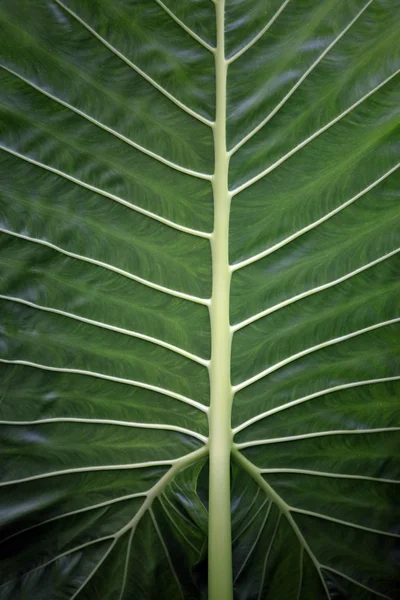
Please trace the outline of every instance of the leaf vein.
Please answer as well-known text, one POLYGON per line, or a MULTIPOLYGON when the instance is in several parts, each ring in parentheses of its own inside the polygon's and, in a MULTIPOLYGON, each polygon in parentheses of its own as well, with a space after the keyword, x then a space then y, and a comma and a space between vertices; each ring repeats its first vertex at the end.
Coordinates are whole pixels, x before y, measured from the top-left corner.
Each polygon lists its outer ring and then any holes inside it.
POLYGON ((0 227, 0 232, 40 245, 47 247, 73 259, 100 267, 126 278, 137 282, 145 286, 167 294, 171 296, 186 300, 195 303, 208 306, 210 302, 209 300, 188 294, 160 285, 112 265, 96 259, 69 251, 45 240, 14 232, 0 227))
POLYGON ((363 13, 374 0, 369 0, 366 4, 356 15, 342 31, 310 66, 291 89, 270 113, 251 131, 238 143, 230 150, 230 154, 232 155, 243 145, 257 133, 282 107, 308 76, 318 65, 329 52, 336 44, 347 32, 363 13))
MULTIPOLYGON (((199 555, 199 551, 194 545, 186 536, 178 525, 170 512, 165 505, 162 499, 161 494, 158 499, 168 519, 169 519, 173 526, 179 533, 188 545, 192 547, 195 551, 197 555, 199 555)), ((176 509, 172 504, 164 493, 164 497, 165 499, 174 511, 180 513, 176 509)))
POLYGON ((400 168, 400 162, 350 199, 342 204, 319 219, 287 237, 273 246, 244 260, 234 264, 231 267, 232 272, 236 271, 253 263, 273 253, 299 237, 304 234, 320 225, 341 211, 366 194, 378 185, 394 172, 400 168))
MULTIPOLYGON (((27 571, 17 578, 18 580, 40 569, 44 569, 45 568, 54 562, 68 555, 81 550, 87 547, 104 541, 113 539, 114 541, 109 545, 114 546, 117 541, 113 535, 109 535, 86 542, 57 555, 48 561, 39 565, 36 567, 27 571)), ((12 579, 0 585, 0 588, 4 587, 16 580, 12 579)))
POLYGON ((233 326, 231 331, 235 332, 260 319, 298 301, 315 294, 335 286, 361 273, 394 256, 400 252, 400 248, 398 248, 372 261, 337 279, 308 290, 281 302, 258 313, 233 326))
POLYGON ((179 580, 168 549, 164 539, 162 535, 155 517, 153 510, 150 508, 149 510, 154 526, 163 548, 169 565, 174 578, 177 584, 182 600, 185 600, 183 591, 182 586, 179 580))
POLYGON ((284 473, 295 474, 324 477, 332 478, 345 479, 350 479, 366 481, 370 481, 378 483, 399 484, 400 480, 395 480, 391 479, 349 474, 325 472, 301 469, 287 468, 267 468, 265 469, 260 469, 261 473, 267 474, 284 473))
POLYGON ((180 19, 173 12, 162 0, 156 0, 157 3, 177 24, 195 40, 199 43, 206 49, 213 54, 215 53, 215 48, 212 46, 197 34, 180 19))
POLYGON ((282 515, 282 513, 279 513, 275 528, 270 541, 265 558, 263 566, 263 570, 261 579, 259 592, 258 596, 258 600, 261 600, 262 592, 265 580, 266 573, 269 556, 279 527, 282 515))
POLYGON ((150 390, 180 401, 192 406, 207 414, 208 408, 200 403, 187 397, 169 390, 139 381, 117 377, 96 372, 79 369, 56 367, 41 364, 23 360, 11 359, 6 359, 0 358, 0 363, 21 365, 55 372, 68 373, 87 376, 94 377, 128 385, 139 387, 150 390))
POLYGON ((299 151, 338 122, 384 86, 400 73, 400 68, 380 83, 332 120, 325 125, 284 155, 274 163, 256 175, 237 187, 231 190, 232 197, 238 194, 248 188, 273 171, 299 151))
POLYGON ((228 65, 232 64, 233 62, 248 51, 259 39, 263 37, 263 36, 273 24, 291 0, 285 0, 281 6, 267 23, 260 31, 257 35, 252 38, 247 44, 233 55, 234 56, 229 57, 227 61, 228 65))
POLYGON ((21 534, 55 521, 89 511, 94 510, 129 500, 147 496, 149 492, 141 492, 119 497, 96 504, 67 512, 44 520, 33 525, 20 530, 0 540, 0 544, 1 544, 21 534))
POLYGON ((235 393, 263 378, 286 365, 307 355, 327 347, 334 345, 363 334, 383 327, 392 325, 400 321, 400 317, 375 324, 370 326, 327 341, 308 348, 289 357, 264 370, 239 384, 232 387, 235 393))
POLYGON ((109 199, 130 209, 138 213, 148 217, 165 225, 171 228, 196 237, 210 239, 212 234, 183 226, 131 203, 113 194, 109 193, 55 168, 40 162, 34 159, 24 155, 12 149, 0 144, 0 150, 1 150, 18 158, 63 178, 76 185, 109 199))
POLYGON ((61 0, 54 0, 57 4, 84 27, 90 33, 104 45, 110 51, 155 88, 158 91, 186 113, 202 123, 212 127, 213 122, 198 113, 179 100, 140 68, 104 38, 87 23, 78 14, 61 2, 61 0))
POLYGON ((0 425, 19 426, 25 426, 46 424, 53 423, 75 423, 101 425, 123 426, 123 427, 177 432, 196 438, 205 443, 207 442, 207 438, 199 433, 183 427, 167 424, 147 423, 123 421, 119 420, 87 418, 61 417, 56 418, 50 418, 31 421, 0 420, 0 425))
POLYGON ((212 175, 199 172, 182 166, 171 161, 135 142, 112 128, 107 126, 78 108, 52 94, 6 66, 0 65, 1 68, 11 74, 42 94, 73 112, 99 128, 103 130, 144 154, 165 165, 174 170, 196 178, 211 181, 212 175))
POLYGON ((384 531, 355 523, 347 521, 323 514, 312 511, 301 509, 291 506, 288 507, 291 513, 301 514, 336 523, 352 528, 361 530, 380 535, 388 536, 389 537, 400 538, 400 534, 384 531))
POLYGON ((16 297, 0 294, 0 299, 25 305, 35 309, 50 313, 55 314, 94 326, 132 337, 144 340, 167 349, 197 363, 207 367, 209 365, 209 361, 191 353, 181 348, 168 343, 156 338, 135 331, 129 330, 91 319, 62 310, 41 305, 16 297))
POLYGON ((258 533, 243 562, 234 579, 233 583, 235 583, 240 576, 245 567, 249 560, 261 536, 268 519, 272 505, 269 501, 269 505, 264 518, 261 526, 258 533))
POLYGON ((265 445, 284 442, 289 442, 320 437, 342 435, 356 435, 389 432, 395 432, 400 431, 400 427, 382 427, 384 428, 347 430, 331 430, 319 432, 315 432, 291 436, 263 439, 236 444, 236 448, 241 449, 261 445, 265 445))
POLYGON ((325 570, 330 571, 346 579, 364 589, 376 595, 377 596, 384 598, 386 600, 394 600, 394 599, 373 589, 366 585, 336 569, 330 567, 326 565, 321 565, 321 568, 325 570))
POLYGON ((371 379, 362 381, 352 382, 328 388, 289 402, 277 407, 264 412, 246 421, 233 429, 233 433, 235 434, 241 431, 255 423, 269 416, 316 398, 345 389, 352 389, 350 388, 361 386, 400 380, 400 376, 392 376, 394 377, 389 377, 377 379, 371 379))
POLYGON ((161 466, 170 466, 178 462, 181 459, 171 459, 169 460, 151 461, 139 463, 94 466, 71 468, 58 471, 54 471, 17 479, 1 482, 0 483, 0 487, 4 487, 13 485, 55 477, 79 473, 88 473, 100 471, 112 471, 136 469, 161 466))

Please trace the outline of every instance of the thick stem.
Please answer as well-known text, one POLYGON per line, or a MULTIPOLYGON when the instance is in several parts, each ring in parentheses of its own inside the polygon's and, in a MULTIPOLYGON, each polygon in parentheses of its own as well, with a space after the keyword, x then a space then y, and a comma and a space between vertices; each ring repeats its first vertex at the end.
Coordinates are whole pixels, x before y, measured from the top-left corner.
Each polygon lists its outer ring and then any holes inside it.
POLYGON ((230 493, 230 457, 232 444, 231 409, 233 393, 230 378, 231 331, 229 320, 229 299, 231 274, 228 251, 230 196, 228 189, 228 178, 229 158, 226 145, 226 93, 227 63, 225 59, 224 20, 225 0, 217 0, 216 8, 217 24, 216 75, 216 119, 214 127, 215 167, 213 178, 214 212, 214 229, 211 241, 213 274, 212 297, 210 307, 212 346, 210 369, 211 400, 209 418, 210 485, 209 495, 209 600, 231 600, 233 596, 231 534, 230 493))

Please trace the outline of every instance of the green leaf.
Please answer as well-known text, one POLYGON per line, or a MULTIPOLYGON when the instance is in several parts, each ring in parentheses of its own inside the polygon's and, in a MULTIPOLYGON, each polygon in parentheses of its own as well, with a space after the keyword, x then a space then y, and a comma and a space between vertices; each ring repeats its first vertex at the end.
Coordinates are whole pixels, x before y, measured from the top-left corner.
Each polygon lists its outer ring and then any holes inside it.
POLYGON ((136 600, 359 600, 398 599, 398 502, 399 374, 398 331, 399 207, 398 152, 400 48, 398 44, 400 6, 398 0, 116 0, 1 0, 0 9, 0 261, 1 345, 0 439, 2 447, 0 533, 0 599, 136 600))

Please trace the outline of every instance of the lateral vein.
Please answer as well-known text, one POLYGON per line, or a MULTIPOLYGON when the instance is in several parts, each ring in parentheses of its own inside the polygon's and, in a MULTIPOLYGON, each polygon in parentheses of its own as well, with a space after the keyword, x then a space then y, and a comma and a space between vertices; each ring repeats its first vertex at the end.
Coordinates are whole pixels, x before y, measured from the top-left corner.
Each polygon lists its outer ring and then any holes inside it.
MULTIPOLYGON (((24 577, 38 570, 45 568, 56 561, 75 552, 77 552, 85 548, 98 543, 109 540, 114 540, 110 545, 113 547, 117 541, 112 534, 107 536, 104 536, 79 545, 72 548, 71 549, 57 555, 48 561, 39 565, 36 567, 22 574, 21 577, 24 577)), ((12 583, 16 579, 12 579, 2 584, 0 584, 0 588, 12 583)))
POLYGON ((400 163, 396 164, 396 165, 350 199, 342 204, 319 219, 313 222, 307 226, 297 231, 271 247, 231 266, 232 272, 236 271, 253 263, 273 253, 309 231, 317 227, 369 192, 393 173, 400 168, 400 163))
POLYGON ((256 537, 254 542, 248 552, 241 566, 236 575, 233 583, 235 583, 244 569, 259 540, 261 536, 268 519, 272 505, 272 503, 270 502, 264 518, 262 524, 256 537))
MULTIPOLYGON (((270 501, 266 497, 264 501, 250 519, 238 532, 232 540, 232 546, 237 540, 251 524, 268 501, 270 501)), ((252 510, 260 491, 259 487, 252 501, 246 510, 244 514, 239 523, 243 523, 243 522, 251 511, 252 510)))
POLYGON ((182 587, 173 564, 171 556, 163 536, 161 532, 154 514, 152 508, 149 508, 149 512, 154 526, 162 546, 165 554, 173 576, 178 587, 182 600, 186 600, 185 599, 182 587))
POLYGON ((379 592, 351 577, 336 569, 330 567, 326 565, 321 565, 321 568, 325 570, 330 571, 336 574, 366 590, 374 594, 375 595, 385 599, 386 600, 394 600, 394 599, 386 595, 379 592))
POLYGON ((33 525, 20 530, 0 540, 0 545, 12 538, 16 537, 21 534, 34 529, 55 521, 89 511, 109 506, 116 503, 123 502, 129 500, 147 496, 148 492, 143 492, 139 493, 131 494, 125 496, 119 497, 93 505, 70 511, 39 522, 33 525))
POLYGON ((129 558, 130 558, 132 543, 135 531, 135 530, 136 529, 132 528, 129 534, 129 538, 128 540, 126 554, 124 564, 124 569, 123 573, 121 589, 119 597, 119 600, 123 599, 124 592, 125 590, 128 572, 129 558))
POLYGON ((400 427, 385 427, 381 428, 346 430, 330 430, 290 436, 273 438, 258 440, 235 444, 238 449, 242 449, 255 446, 289 442, 300 440, 329 436, 346 435, 357 435, 400 431, 400 427))
POLYGON ((311 353, 332 345, 342 342, 357 336, 379 328, 394 324, 400 321, 400 318, 396 318, 387 321, 381 322, 345 335, 327 341, 306 349, 287 358, 281 361, 250 378, 239 384, 233 387, 235 393, 284 366, 298 359, 311 353))
POLYGON ((303 560, 304 550, 303 546, 299 545, 300 546, 299 561, 299 582, 298 586, 297 599, 295 600, 300 600, 301 594, 303 575, 303 568, 304 570, 303 560))
POLYGON ((167 389, 155 386, 138 381, 86 370, 70 368, 55 367, 51 366, 24 360, 10 359, 6 359, 0 358, 0 363, 27 366, 54 372, 74 374, 88 376, 142 388, 155 392, 180 401, 184 403, 192 406, 205 413, 209 412, 207 407, 200 403, 187 397, 167 389))
POLYGON ((232 155, 261 129, 282 107, 308 76, 317 66, 335 45, 342 38, 374 0, 369 0, 366 4, 334 40, 327 47, 315 61, 311 65, 300 78, 297 82, 271 112, 251 131, 237 144, 230 150, 230 154, 232 155))
POLYGON ((380 478, 361 475, 346 474, 340 473, 336 473, 317 471, 301 469, 287 468, 268 468, 264 469, 260 469, 260 472, 266 474, 275 474, 282 473, 306 475, 311 476, 324 477, 338 479, 350 479, 366 481, 371 481, 376 483, 399 484, 400 480, 396 480, 384 478, 380 478))
POLYGON ((261 579, 259 592, 258 596, 258 600, 261 600, 262 594, 267 568, 269 556, 274 543, 277 532, 279 528, 282 515, 281 511, 279 512, 276 524, 268 547, 263 566, 263 570, 261 579))
POLYGON ((107 48, 115 55, 119 58, 133 70, 149 83, 158 91, 189 115, 202 123, 211 127, 214 123, 198 113, 179 100, 158 83, 151 77, 123 54, 104 38, 87 23, 75 12, 69 8, 59 0, 55 0, 56 3, 78 22, 107 48))
POLYGON ((274 163, 241 185, 231 190, 232 197, 235 196, 249 187, 270 173, 312 141, 338 122, 389 82, 400 73, 400 68, 388 77, 340 114, 317 131, 284 155, 274 163))
POLYGON ((84 317, 62 310, 44 306, 16 297, 0 294, 0 299, 25 305, 38 310, 58 315, 101 328, 125 335, 143 340, 165 348, 206 367, 209 365, 209 361, 191 353, 181 348, 168 343, 161 340, 135 331, 129 330, 84 317))
POLYGON ((154 220, 164 224, 171 228, 193 236, 209 239, 211 238, 211 233, 195 230, 176 223, 122 199, 118 196, 103 190, 74 177, 60 170, 40 162, 34 159, 24 155, 12 149, 0 144, 0 150, 5 152, 65 179, 96 194, 100 195, 154 220))
MULTIPOLYGON (((161 494, 158 499, 166 515, 169 520, 185 541, 186 543, 194 549, 197 555, 199 555, 199 551, 194 545, 186 536, 176 522, 171 513, 165 505, 161 494)), ((173 505, 165 494, 165 491, 163 494, 166 502, 168 503, 172 510, 178 514, 178 516, 182 517, 177 509, 173 505)))
POLYGON ((70 600, 75 600, 80 593, 86 586, 90 581, 107 558, 114 548, 118 541, 119 540, 114 540, 110 545, 106 552, 104 554, 92 570, 84 581, 79 587, 75 593, 71 596, 70 600))
POLYGON ((177 171, 193 177, 206 180, 211 181, 212 176, 184 167, 169 160, 137 143, 110 127, 97 120, 78 108, 50 93, 13 70, 3 65, 0 65, 3 69, 27 84, 32 88, 59 104, 65 107, 86 120, 91 123, 110 134, 144 154, 165 165, 177 171))
POLYGON ((231 331, 235 332, 260 319, 287 306, 314 294, 318 293, 341 283, 390 258, 400 252, 400 248, 398 248, 372 261, 337 279, 308 290, 264 310, 233 326, 231 331))
POLYGON ((44 473, 22 478, 1 482, 0 483, 0 487, 4 487, 17 484, 46 479, 48 478, 80 473, 87 473, 101 471, 127 470, 161 466, 170 466, 177 462, 181 459, 172 459, 168 460, 152 461, 139 463, 123 464, 80 467, 44 473))
POLYGON ((50 242, 23 234, 20 234, 0 227, 0 232, 34 243, 47 247, 71 258, 106 269, 107 270, 118 274, 128 279, 133 280, 145 286, 178 298, 186 300, 206 306, 209 306, 209 300, 201 298, 160 285, 119 268, 99 260, 95 259, 69 251, 50 242))
POLYGON ((54 423, 75 423, 119 426, 131 428, 146 429, 177 432, 196 438, 205 443, 207 442, 207 438, 199 433, 183 427, 168 424, 146 423, 125 421, 108 419, 78 418, 70 417, 56 417, 52 418, 42 419, 30 421, 0 420, 0 425, 19 426, 26 426, 47 424, 54 423))
POLYGON ((243 48, 236 52, 233 56, 229 57, 227 61, 228 65, 232 64, 236 60, 250 49, 268 30, 276 20, 283 11, 287 5, 291 0, 285 0, 281 6, 277 11, 267 23, 260 31, 257 35, 252 38, 243 48))
POLYGON ((195 40, 199 43, 206 49, 213 54, 215 53, 215 48, 211 46, 211 45, 198 35, 180 19, 173 12, 162 0, 155 0, 160 6, 177 24, 195 40))
POLYGON ((328 394, 345 389, 352 389, 350 388, 361 386, 400 380, 400 376, 394 376, 385 378, 371 379, 362 381, 352 382, 324 389, 314 393, 289 402, 259 414, 249 419, 233 429, 234 434, 245 429, 255 423, 269 416, 303 403, 328 394))
POLYGON ((290 512, 304 515, 314 517, 320 519, 329 521, 343 525, 352 528, 358 529, 372 533, 380 535, 384 535, 389 537, 400 538, 400 534, 389 532, 384 531, 373 528, 355 523, 336 518, 323 514, 312 511, 297 508, 290 506, 289 507, 290 512))

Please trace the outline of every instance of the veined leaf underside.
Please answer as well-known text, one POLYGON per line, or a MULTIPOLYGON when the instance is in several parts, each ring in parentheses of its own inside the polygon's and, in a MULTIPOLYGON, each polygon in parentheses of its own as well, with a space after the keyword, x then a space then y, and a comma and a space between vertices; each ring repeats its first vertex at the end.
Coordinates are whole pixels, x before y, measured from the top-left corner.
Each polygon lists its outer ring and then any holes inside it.
POLYGON ((147 0, 142 2, 73 0, 3 1, 0 5, 0 122, 1 366, 0 427, 4 460, 1 472, 0 600, 58 597, 71 600, 176 598, 222 600, 398 599, 395 554, 400 534, 395 510, 398 487, 398 308, 398 243, 399 5, 385 0, 273 0, 267 3, 251 0, 147 0))

